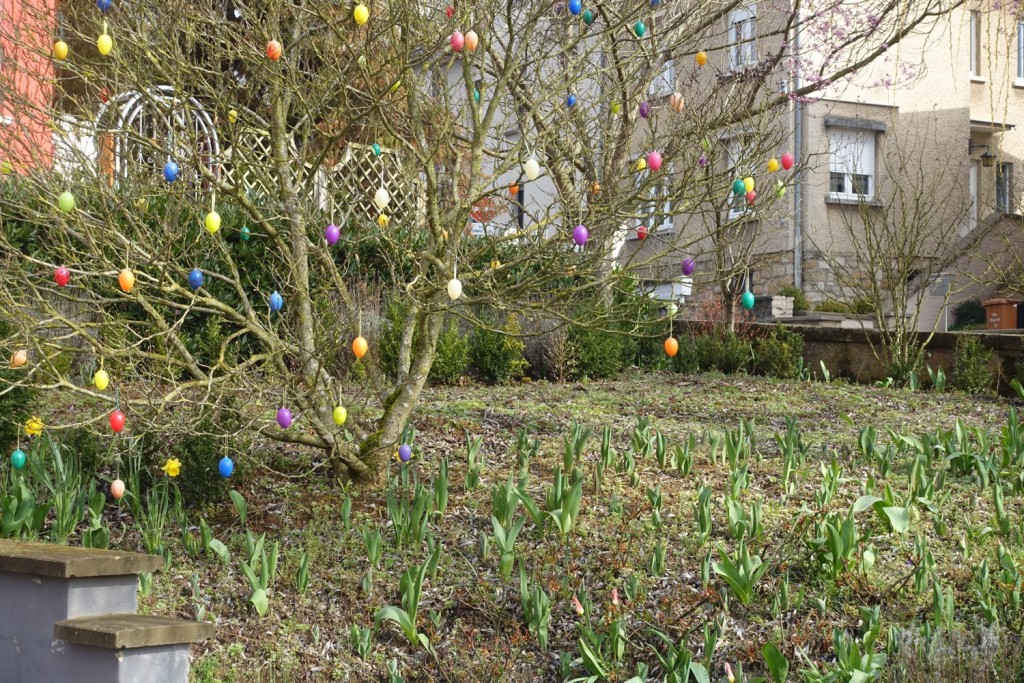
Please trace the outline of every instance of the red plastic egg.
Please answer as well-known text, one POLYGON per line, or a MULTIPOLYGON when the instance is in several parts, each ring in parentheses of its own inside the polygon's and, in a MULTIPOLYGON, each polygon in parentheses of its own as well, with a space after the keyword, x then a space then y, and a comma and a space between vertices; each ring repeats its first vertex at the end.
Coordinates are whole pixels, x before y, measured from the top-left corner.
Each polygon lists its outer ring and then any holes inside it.
POLYGON ((54 280, 58 286, 63 287, 69 283, 70 277, 70 271, 66 267, 62 266, 55 269, 54 274, 54 280))
POLYGON ((125 414, 121 410, 116 410, 111 413, 109 420, 111 427, 115 433, 119 433, 123 431, 126 420, 125 414))
POLYGON ((280 42, 276 40, 272 40, 267 43, 266 50, 267 57, 274 61, 278 61, 282 55, 282 46, 280 42))

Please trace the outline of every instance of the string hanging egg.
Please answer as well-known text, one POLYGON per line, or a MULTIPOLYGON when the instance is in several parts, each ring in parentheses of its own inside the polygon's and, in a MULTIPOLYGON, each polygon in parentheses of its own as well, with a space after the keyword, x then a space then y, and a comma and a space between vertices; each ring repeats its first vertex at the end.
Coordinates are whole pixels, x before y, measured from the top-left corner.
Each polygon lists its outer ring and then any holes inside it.
POLYGON ((112 0, 96 0, 96 5, 99 10, 103 13, 109 11, 112 5, 112 0))
POLYGON ((106 33, 102 33, 97 40, 97 49, 102 56, 108 56, 112 50, 113 44, 111 36, 106 33))
POLYGON ((388 191, 384 187, 380 187, 376 191, 373 198, 373 202, 379 212, 381 211, 387 206, 390 201, 390 196, 388 191))
POLYGON ((387 215, 382 213, 378 216, 377 221, 378 225, 382 228, 386 228, 389 224, 391 218, 387 215))
POLYGON ((364 4, 361 3, 356 5, 353 11, 353 17, 356 24, 361 26, 367 24, 369 17, 369 8, 364 4))
POLYGON ((741 179, 736 179, 732 185, 732 189, 733 193, 737 195, 741 195, 745 193, 746 189, 744 181, 741 179))
POLYGON ((11 464, 16 469, 21 469, 25 466, 27 459, 25 452, 21 449, 17 449, 11 453, 11 464))
POLYGON ((70 272, 64 265, 59 267, 54 270, 54 280, 57 285, 64 288, 70 281, 70 272))
POLYGON ((247 242, 250 240, 251 234, 251 230, 247 226, 243 226, 240 230, 239 236, 242 241, 247 242))
POLYGON ((532 157, 523 164, 523 171, 527 178, 532 181, 537 179, 539 176, 541 171, 540 166, 536 159, 532 158, 532 157))
POLYGON ((745 193, 751 191, 755 189, 755 182, 753 178, 748 176, 743 179, 744 189, 745 193))
POLYGON ((465 37, 460 31, 456 30, 451 34, 449 42, 454 52, 461 52, 465 44, 465 37))
POLYGON ((647 156, 646 162, 648 167, 654 172, 659 171, 663 162, 662 155, 656 151, 652 151, 647 156))
POLYGON ((408 462, 412 457, 413 452, 411 446, 407 444, 402 444, 398 450, 399 459, 403 462, 408 462))
POLYGON ((684 276, 689 276, 693 274, 695 270, 695 261, 691 258, 685 258, 681 264, 681 269, 684 276))
POLYGON ((666 307, 666 313, 669 318, 673 318, 677 315, 678 311, 678 306, 675 302, 670 302, 666 307))
POLYGON ((745 197, 748 204, 753 205, 756 200, 757 194, 755 190, 751 190, 746 193, 745 197))
POLYGON ((477 48, 479 43, 479 37, 475 30, 470 30, 464 35, 465 43, 465 49, 470 52, 474 52, 477 48))
POLYGON ((637 238, 642 241, 648 237, 649 233, 648 229, 646 225, 642 225, 637 228, 637 238))
POLYGON ((204 277, 202 272, 198 268, 191 270, 188 276, 188 281, 191 288, 195 290, 203 286, 204 282, 204 277))
POLYGON ((703 66, 707 64, 708 60, 707 54, 703 50, 697 52, 695 56, 695 61, 699 67, 703 66))
POLYGON ((587 243, 589 236, 589 231, 584 225, 580 224, 575 227, 572 234, 572 238, 575 244, 579 246, 583 246, 587 243))
POLYGON ((670 106, 676 113, 680 113, 683 111, 685 104, 685 100, 682 94, 678 92, 675 92, 670 96, 669 101, 670 106))
POLYGON ((292 412, 287 407, 281 407, 277 412, 276 419, 281 429, 287 429, 292 424, 293 420, 292 412))
POLYGON ((204 224, 205 228, 211 235, 216 233, 221 228, 221 218, 218 212, 214 211, 210 211, 205 217, 204 224))
POLYGON ((771 173, 777 172, 780 167, 779 161, 775 158, 771 158, 767 164, 767 170, 771 173))
POLYGON ((57 40, 52 49, 52 56, 59 61, 63 61, 68 57, 69 51, 69 46, 64 40, 57 40))
POLYGON ((637 38, 641 38, 646 34, 647 28, 643 21, 637 21, 633 27, 633 31, 637 38))
POLYGON ((677 340, 673 337, 669 337, 664 341, 664 346, 666 354, 670 357, 674 357, 678 353, 679 345, 677 340))
POLYGON ((67 190, 59 195, 58 200, 58 205, 61 211, 65 213, 69 213, 75 209, 75 199, 72 193, 67 190))
POLYGON ((24 349, 19 349, 12 354, 10 361, 10 366, 15 369, 23 367, 28 363, 28 352, 24 349))
POLYGON ((782 155, 781 160, 782 169, 789 170, 793 167, 794 163, 794 157, 792 153, 787 152, 782 155))
POLYGON ((229 456, 223 456, 218 463, 218 469, 219 473, 223 478, 227 478, 232 475, 234 468, 234 462, 229 456))
POLYGON ((463 291, 463 287, 461 281, 456 278, 452 278, 447 285, 447 293, 450 299, 454 301, 460 298, 463 291))
POLYGON ((641 118, 646 119, 650 116, 651 111, 651 107, 649 103, 645 101, 640 103, 638 107, 638 113, 641 118))
POLYGON ((266 54, 269 59, 273 61, 277 61, 281 58, 283 51, 281 43, 276 40, 270 40, 266 46, 266 54))
POLYGON ((581 0, 569 0, 568 7, 571 14, 577 16, 581 14, 582 10, 582 5, 581 0))
POLYGON ((332 223, 325 228, 325 241, 329 246, 333 246, 340 240, 340 229, 332 223))
POLYGON ((163 173, 164 179, 169 183, 173 183, 178 179, 180 171, 178 164, 174 160, 169 160, 164 164, 163 173))
POLYGON ((566 103, 569 108, 573 108, 577 102, 577 97, 575 94, 571 94, 566 98, 566 103))
POLYGON ((747 291, 748 292, 744 292, 741 298, 741 303, 744 308, 748 310, 752 309, 755 303, 755 297, 751 292, 747 291))
POLYGON ((373 143, 371 146, 371 150, 376 157, 380 157, 382 152, 381 146, 377 143, 373 143))
POLYGON ((586 26, 591 26, 595 20, 595 16, 592 11, 588 9, 583 12, 583 20, 586 26))
POLYGON ((353 340, 352 346, 353 352, 357 359, 361 359, 368 351, 368 342, 364 337, 360 336, 353 340))
POLYGON ((333 409, 332 416, 334 423, 338 426, 343 426, 347 419, 347 409, 342 406, 337 406, 333 409))
POLYGON ((93 382, 94 384, 99 391, 104 391, 109 385, 110 379, 109 375, 105 370, 101 368, 94 373, 93 382))

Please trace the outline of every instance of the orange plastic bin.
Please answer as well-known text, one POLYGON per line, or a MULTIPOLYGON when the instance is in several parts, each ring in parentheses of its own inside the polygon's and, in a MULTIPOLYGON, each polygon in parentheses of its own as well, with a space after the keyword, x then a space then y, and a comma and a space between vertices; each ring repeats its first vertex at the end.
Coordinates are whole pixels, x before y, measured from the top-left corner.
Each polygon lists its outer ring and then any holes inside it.
POLYGON ((1018 328, 1018 307, 1022 302, 1018 300, 1002 299, 993 299, 982 302, 986 313, 987 329, 1014 329, 1018 328))

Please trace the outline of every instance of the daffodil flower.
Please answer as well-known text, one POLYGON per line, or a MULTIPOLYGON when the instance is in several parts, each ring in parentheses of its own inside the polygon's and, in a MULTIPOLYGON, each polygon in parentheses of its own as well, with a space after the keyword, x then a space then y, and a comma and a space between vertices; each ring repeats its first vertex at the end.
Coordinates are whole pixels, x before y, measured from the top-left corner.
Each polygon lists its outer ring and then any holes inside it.
POLYGON ((25 431, 27 435, 31 437, 40 435, 44 428, 44 424, 40 418, 34 416, 25 422, 25 431))
POLYGON ((164 473, 171 477, 175 477, 180 474, 181 464, 180 460, 176 458, 170 458, 162 468, 164 473))

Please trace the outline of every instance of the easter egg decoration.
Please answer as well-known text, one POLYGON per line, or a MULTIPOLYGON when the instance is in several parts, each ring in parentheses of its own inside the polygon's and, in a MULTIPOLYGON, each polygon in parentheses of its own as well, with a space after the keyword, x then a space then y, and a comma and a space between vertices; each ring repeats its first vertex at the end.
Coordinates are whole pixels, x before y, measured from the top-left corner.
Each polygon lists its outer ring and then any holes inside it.
POLYGON ((610 109, 612 115, 617 115, 621 113, 621 103, 617 102, 612 102, 610 109))
POLYGON ((577 16, 581 14, 582 10, 582 4, 581 0, 569 0, 568 7, 571 14, 577 16))
POLYGON ((221 218, 218 212, 214 211, 210 211, 205 217, 204 222, 205 228, 211 235, 216 233, 221 228, 221 218))
POLYGON ((444 9, 445 14, 448 19, 453 19, 455 12, 455 8, 450 5, 444 9))
POLYGON ((733 193, 737 195, 741 195, 746 192, 746 188, 743 179, 736 179, 732 185, 732 189, 733 193))
POLYGON ((59 267, 54 270, 54 282, 60 287, 66 287, 70 280, 70 272, 64 265, 59 267))
POLYGON ((340 239, 340 229, 332 223, 327 226, 324 233, 326 243, 330 246, 334 246, 340 239))
POLYGON ((691 258, 684 258, 681 264, 681 269, 684 276, 689 276, 693 274, 695 270, 695 261, 691 258))
POLYGON ((112 0, 96 0, 96 6, 101 12, 105 13, 110 10, 112 4, 112 0))
POLYGON ((223 456, 218 463, 218 473, 224 478, 228 478, 232 475, 234 468, 234 462, 229 456, 223 456))
POLYGON ((377 143, 373 143, 371 146, 371 150, 375 157, 380 157, 382 152, 381 146, 377 143))
POLYGON ((229 124, 233 124, 237 123, 238 119, 238 112, 234 109, 230 109, 227 114, 229 124))
POLYGON ((123 268, 118 275, 118 281, 121 288, 124 292, 129 293, 131 292, 135 285, 136 279, 132 270, 128 268, 123 268))
POLYGON ((589 231, 584 225, 580 224, 575 227, 572 234, 572 238, 575 244, 579 246, 583 246, 587 243, 589 236, 589 231))
POLYGON ((641 172, 647 169, 647 162, 646 158, 642 157, 636 161, 635 165, 635 169, 637 172, 641 172))
POLYGON ((532 181, 537 179, 542 171, 537 160, 531 157, 523 165, 523 171, 527 178, 532 181))
POLYGON ((470 30, 464 35, 465 44, 464 46, 467 51, 474 52, 477 48, 479 44, 479 37, 475 30, 470 30))
POLYGON ((12 452, 10 460, 12 465, 15 469, 21 469, 25 466, 27 458, 26 453, 20 448, 12 452))
POLYGON ((239 236, 242 241, 247 242, 251 239, 251 231, 247 226, 243 226, 240 230, 239 236))
POLYGON ((276 40, 270 40, 266 45, 266 56, 272 61, 277 61, 281 58, 283 51, 281 43, 276 40))
POLYGON ((781 165, 784 170, 789 170, 793 167, 794 163, 794 157, 792 153, 787 152, 782 155, 781 160, 781 165))
POLYGON ((577 102, 577 96, 574 94, 570 94, 566 100, 566 105, 570 108, 574 107, 577 102))
POLYGON ((677 304, 673 302, 669 302, 666 307, 666 315, 671 318, 674 318, 677 314, 679 309, 677 304))
POLYGON ((649 231, 647 225, 642 225, 637 228, 637 238, 642 241, 646 239, 649 235, 649 231))
POLYGON ((61 211, 65 213, 69 213, 73 211, 75 207, 75 199, 72 193, 67 190, 59 195, 58 200, 58 205, 61 211))
POLYGON ((168 160, 165 164, 163 170, 163 175, 166 182, 171 183, 175 182, 179 178, 180 170, 178 164, 172 160, 168 160))
POLYGON ((651 111, 651 105, 647 102, 641 102, 638 107, 638 113, 641 118, 646 119, 650 117, 651 111))
POLYGON ((291 411, 287 407, 282 407, 277 411, 276 420, 281 429, 287 429, 293 423, 293 416, 291 411))
POLYGON ((779 161, 775 158, 771 158, 767 164, 767 168, 768 172, 773 173, 778 171, 780 167, 779 161))
POLYGON ((119 409, 111 412, 109 419, 109 423, 112 429, 115 433, 119 433, 123 431, 126 421, 126 415, 119 409))
POLYGON ((109 386, 110 378, 106 370, 102 369, 97 370, 93 378, 93 383, 99 391, 104 391, 109 386))
POLYGON ((755 296, 749 291, 745 291, 741 297, 741 303, 743 307, 747 310, 753 309, 755 302, 755 296))
POLYGON ((452 278, 447 285, 447 293, 450 299, 454 301, 460 298, 463 291, 463 287, 461 281, 456 278, 452 278))
POLYGON ((480 101, 481 95, 479 89, 475 88, 474 87, 473 96, 474 102, 475 102, 479 103, 480 101))
POLYGON ((679 344, 676 338, 672 337, 667 337, 664 343, 664 347, 666 354, 670 357, 674 357, 678 352, 679 348, 679 344))
POLYGON ((364 337, 360 336, 353 340, 352 347, 353 352, 357 359, 361 359, 368 351, 368 342, 364 337))
POLYGON ((64 40, 57 40, 52 49, 52 54, 53 58, 59 61, 63 61, 68 57, 69 51, 69 46, 64 40))
POLYGON ((456 30, 451 35, 449 41, 452 49, 456 52, 460 52, 463 50, 465 43, 465 37, 460 31, 456 30))
POLYGON ((353 17, 356 24, 361 26, 367 24, 369 17, 369 8, 364 4, 360 3, 355 6, 353 13, 353 17))
POLYGON ((708 57, 705 51, 702 50, 697 52, 695 56, 695 60, 698 66, 701 67, 707 64, 708 60, 708 57))
POLYGON ((583 12, 583 20, 586 26, 591 26, 595 19, 595 14, 590 10, 588 9, 583 12))
POLYGON ((785 184, 781 181, 776 181, 776 197, 780 198, 784 197, 786 193, 786 188, 785 184))
POLYGON ((376 191, 373 198, 373 202, 378 211, 382 211, 390 203, 390 194, 384 187, 380 187, 376 191))
POLYGON ((509 186, 509 194, 512 199, 516 199, 518 196, 520 187, 516 184, 514 184, 509 186))
POLYGON ((750 189, 745 196, 746 200, 749 205, 753 205, 756 201, 757 195, 756 191, 750 189))
POLYGON ((198 268, 191 270, 188 276, 188 281, 191 288, 195 290, 203 286, 204 282, 204 277, 202 272, 198 268))
POLYGON ((106 33, 102 33, 97 40, 97 49, 102 56, 108 56, 112 50, 113 44, 111 36, 106 33))
POLYGON ((281 311, 284 304, 283 298, 279 292, 275 291, 270 296, 268 300, 270 311, 275 313, 281 311))
POLYGON ((704 168, 708 165, 709 161, 707 154, 702 154, 698 159, 698 165, 700 168, 704 168))
POLYGON ((382 213, 378 216, 377 221, 378 225, 382 228, 386 228, 389 224, 391 218, 387 215, 382 213))
POLYGON ((408 462, 412 457, 413 452, 411 446, 407 444, 403 444, 398 448, 398 453, 399 459, 403 462, 408 462))
POLYGON ((670 107, 677 113, 681 113, 685 106, 685 100, 683 95, 678 92, 674 92, 669 98, 670 107))
POLYGON ((601 191, 601 187, 600 183, 595 181, 591 186, 591 194, 594 196, 598 196, 601 191))
POLYGON ((20 368, 26 365, 28 361, 28 352, 24 349, 19 349, 12 354, 10 361, 10 368, 20 368))
POLYGON ((643 21, 637 21, 633 26, 633 31, 637 38, 641 38, 645 35, 647 31, 647 27, 643 21))
POLYGON ((743 179, 744 189, 745 193, 751 191, 755 189, 755 182, 753 178, 748 176, 743 179))
POLYGON ((347 419, 347 409, 342 406, 336 406, 333 410, 332 415, 334 423, 338 426, 343 426, 347 419))
POLYGON ((652 151, 647 156, 647 166, 654 172, 659 171, 663 162, 662 155, 656 151, 652 151))
POLYGON ((118 500, 122 498, 126 489, 124 481, 118 478, 111 482, 110 489, 110 493, 115 500, 118 500))

